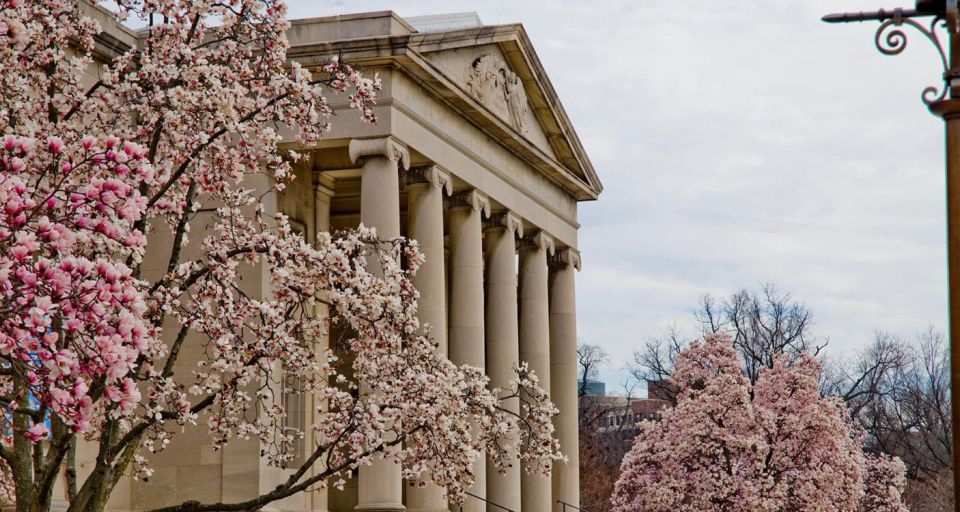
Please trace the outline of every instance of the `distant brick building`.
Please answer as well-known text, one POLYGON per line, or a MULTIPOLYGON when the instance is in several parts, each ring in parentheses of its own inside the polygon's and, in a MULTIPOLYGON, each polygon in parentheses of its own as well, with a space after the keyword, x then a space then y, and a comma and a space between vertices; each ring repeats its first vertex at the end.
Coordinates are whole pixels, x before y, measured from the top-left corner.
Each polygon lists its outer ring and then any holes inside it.
POLYGON ((662 412, 673 405, 670 393, 673 389, 669 383, 664 382, 649 388, 647 399, 629 399, 625 397, 597 396, 581 396, 580 401, 580 486, 581 506, 592 512, 606 512, 610 510, 609 498, 613 490, 613 483, 617 480, 622 459, 630 449, 640 430, 641 423, 646 420, 657 421, 662 412))
POLYGON ((670 402, 674 402, 679 391, 676 385, 666 379, 661 379, 657 380, 647 380, 647 399, 662 400, 670 402))
POLYGON ((673 401, 658 398, 636 399, 628 399, 624 397, 596 396, 586 396, 581 399, 581 409, 584 413, 595 417, 591 421, 599 431, 627 431, 636 429, 639 423, 645 420, 658 420, 661 411, 671 406, 673 401))

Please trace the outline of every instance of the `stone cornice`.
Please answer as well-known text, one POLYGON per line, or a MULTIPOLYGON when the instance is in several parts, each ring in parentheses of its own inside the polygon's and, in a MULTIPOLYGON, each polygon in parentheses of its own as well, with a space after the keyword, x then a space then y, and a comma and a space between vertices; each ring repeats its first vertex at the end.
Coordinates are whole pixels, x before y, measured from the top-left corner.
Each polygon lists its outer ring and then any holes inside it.
POLYGON ((404 171, 410 169, 410 158, 407 146, 392 137, 384 137, 373 139, 352 139, 349 144, 349 149, 348 149, 350 161, 355 164, 363 158, 386 158, 399 164, 404 171))
POLYGON ((94 42, 93 55, 104 61, 109 61, 138 46, 140 42, 140 34, 118 22, 111 11, 99 5, 95 5, 88 2, 79 2, 78 5, 83 14, 99 23, 103 30, 94 36, 94 42))
POLYGON ((523 226, 520 218, 511 212, 508 211, 495 214, 491 218, 484 222, 484 229, 505 229, 518 237, 523 237, 523 226))
MULTIPOLYGON (((460 112, 482 130, 581 200, 595 199, 602 190, 602 186, 549 80, 523 27, 517 24, 475 27, 435 32, 387 35, 295 44, 289 49, 288 57, 308 67, 318 64, 334 55, 341 54, 344 61, 364 67, 388 66, 402 71, 423 86, 425 90, 460 112), (558 156, 554 159, 472 98, 456 81, 445 75, 425 57, 429 53, 494 43, 501 47, 510 64, 527 84, 525 88, 535 115, 545 129, 549 143, 558 156)), ((140 34, 110 19, 99 36, 97 53, 105 57, 114 56, 140 43, 140 34)), ((340 19, 389 15, 412 31, 396 14, 384 12, 334 17, 340 19)), ((334 18, 319 18, 311 20, 290 20, 294 26, 305 26, 334 18)), ((92 6, 89 13, 97 18, 109 17, 109 11, 92 6)))
MULTIPOLYGON (((542 149, 517 132, 510 123, 489 110, 482 102, 472 96, 452 79, 443 74, 424 57, 411 50, 402 58, 397 60, 397 67, 426 92, 459 113, 472 124, 568 192, 579 200, 592 200, 597 198, 602 187, 594 186, 575 174, 571 168, 548 154, 542 149)), ((548 139, 562 136, 548 134, 548 139)))
POLYGON ((491 213, 491 205, 488 197, 474 189, 454 193, 450 200, 450 208, 469 207, 475 211, 480 212, 486 217, 490 217, 491 213))
POLYGON ((508 24, 468 28, 434 33, 415 34, 411 36, 410 45, 420 55, 440 51, 492 43, 496 43, 502 48, 504 55, 511 66, 526 82, 533 82, 536 86, 527 88, 535 115, 547 131, 550 143, 567 169, 578 169, 585 175, 587 184, 598 195, 603 187, 549 79, 523 26, 519 24, 508 24))
POLYGON ((415 168, 406 174, 407 186, 430 185, 443 190, 448 196, 453 194, 453 182, 449 174, 436 165, 415 168))
POLYGON ((439 101, 448 105, 493 139, 497 141, 581 201, 596 199, 603 188, 538 60, 521 25, 503 25, 482 27, 438 33, 381 36, 340 41, 293 45, 288 54, 306 67, 318 65, 338 53, 343 60, 362 67, 390 67, 402 72, 439 101), (504 53, 511 57, 511 66, 525 79, 537 85, 527 90, 534 111, 543 126, 549 128, 547 138, 559 156, 559 161, 534 144, 482 104, 452 78, 446 75, 426 58, 425 54, 446 49, 479 45, 496 44, 504 48, 504 53), (450 40, 450 46, 440 45, 441 40, 450 40), (585 177, 578 176, 577 172, 583 173, 585 177))

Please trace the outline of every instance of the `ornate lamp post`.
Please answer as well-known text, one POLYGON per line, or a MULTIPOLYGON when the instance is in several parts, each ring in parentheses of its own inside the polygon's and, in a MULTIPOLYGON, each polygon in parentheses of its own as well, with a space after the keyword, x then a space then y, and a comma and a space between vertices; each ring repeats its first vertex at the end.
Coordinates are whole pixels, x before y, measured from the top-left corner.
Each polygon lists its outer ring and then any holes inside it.
POLYGON ((948 267, 952 413, 952 457, 954 472, 954 494, 955 510, 960 510, 960 13, 957 0, 917 0, 915 9, 899 9, 825 15, 823 21, 830 23, 873 21, 881 22, 875 36, 875 43, 879 51, 886 55, 896 55, 903 52, 907 44, 907 37, 902 28, 907 25, 917 30, 931 42, 938 53, 943 67, 943 85, 926 87, 923 91, 922 99, 932 113, 942 118, 946 126, 946 163, 948 267))

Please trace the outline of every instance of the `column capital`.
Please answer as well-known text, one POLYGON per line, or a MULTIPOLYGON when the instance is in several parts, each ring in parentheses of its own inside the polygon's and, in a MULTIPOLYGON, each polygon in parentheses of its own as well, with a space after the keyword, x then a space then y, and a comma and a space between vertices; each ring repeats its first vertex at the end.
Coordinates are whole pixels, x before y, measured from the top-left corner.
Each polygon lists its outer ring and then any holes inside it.
POLYGON ((351 139, 349 145, 348 149, 350 161, 355 164, 362 158, 386 158, 394 162, 398 162, 403 170, 408 170, 410 166, 410 158, 407 146, 394 138, 388 137, 372 139, 351 139))
POLYGON ((406 174, 407 186, 422 185, 431 185, 444 191, 449 196, 453 194, 453 183, 450 174, 437 165, 426 166, 415 168, 406 174))
POLYGON ((551 261, 555 264, 563 266, 571 266, 580 271, 582 262, 580 252, 576 249, 571 247, 566 247, 556 251, 551 261))
POLYGON ((554 238, 541 229, 538 229, 522 238, 521 243, 522 246, 534 247, 547 252, 552 257, 555 253, 555 243, 554 238))
POLYGON ((489 198, 475 189, 472 189, 454 193, 451 198, 450 203, 450 208, 463 207, 472 207, 474 211, 481 212, 486 217, 490 217, 491 213, 491 208, 489 198))
POLYGON ((484 229, 504 228, 518 237, 523 238, 523 227, 520 218, 511 212, 505 211, 491 216, 484 224, 484 229))
POLYGON ((332 180, 329 181, 325 180, 319 180, 314 182, 314 192, 317 197, 322 197, 327 200, 331 199, 335 194, 335 189, 334 191, 332 180))

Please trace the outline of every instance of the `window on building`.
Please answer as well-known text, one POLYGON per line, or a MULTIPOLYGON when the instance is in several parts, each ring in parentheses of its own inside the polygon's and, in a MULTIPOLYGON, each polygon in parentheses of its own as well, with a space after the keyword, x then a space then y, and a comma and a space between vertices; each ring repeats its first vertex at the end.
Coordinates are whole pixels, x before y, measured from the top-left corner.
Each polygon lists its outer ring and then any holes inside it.
POLYGON ((302 377, 294 375, 286 375, 283 380, 283 406, 286 414, 283 421, 283 434, 293 437, 293 441, 285 447, 292 458, 288 463, 289 467, 298 467, 303 463, 305 443, 303 436, 305 428, 306 399, 302 377))
MULTIPOLYGON (((293 442, 283 447, 291 458, 288 462, 288 467, 299 467, 305 461, 305 441, 303 437, 306 426, 306 397, 304 391, 304 383, 301 377, 287 374, 282 380, 282 404, 286 414, 282 426, 283 434, 293 437, 293 442)), ((288 219, 292 232, 303 237, 305 241, 310 241, 310 237, 307 232, 307 227, 305 223, 294 218, 288 219)))

